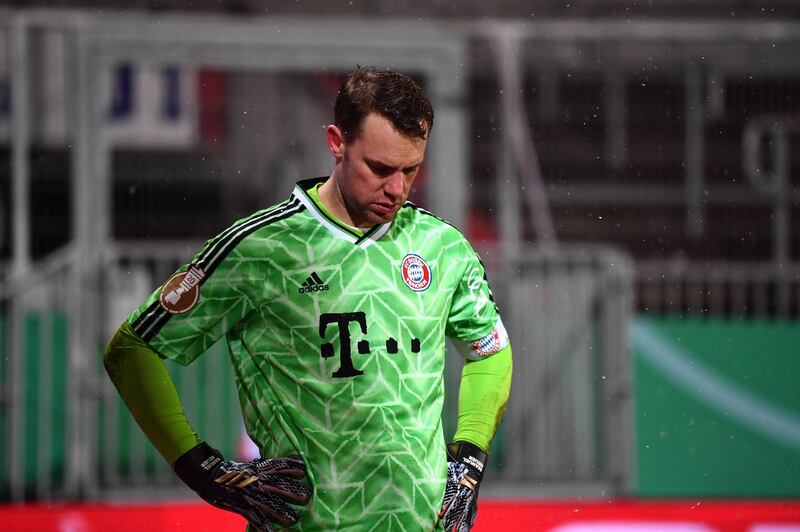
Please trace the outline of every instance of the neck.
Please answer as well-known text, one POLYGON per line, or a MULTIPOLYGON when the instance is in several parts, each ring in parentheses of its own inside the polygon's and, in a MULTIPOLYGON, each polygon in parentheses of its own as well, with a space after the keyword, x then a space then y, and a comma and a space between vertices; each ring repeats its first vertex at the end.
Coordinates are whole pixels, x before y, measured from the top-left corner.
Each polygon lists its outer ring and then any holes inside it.
POLYGON ((341 193, 335 171, 330 176, 319 188, 318 192, 320 200, 328 211, 338 220, 346 224, 355 227, 359 227, 351 217, 345 205, 344 199, 341 193))

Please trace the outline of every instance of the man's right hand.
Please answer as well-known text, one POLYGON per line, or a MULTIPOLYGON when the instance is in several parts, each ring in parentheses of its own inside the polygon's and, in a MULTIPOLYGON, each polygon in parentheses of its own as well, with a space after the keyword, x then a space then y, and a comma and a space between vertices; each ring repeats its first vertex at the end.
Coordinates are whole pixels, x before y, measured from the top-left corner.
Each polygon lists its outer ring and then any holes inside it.
POLYGON ((298 521, 299 515, 288 503, 304 505, 310 501, 312 491, 309 485, 298 480, 306 475, 306 468, 301 458, 297 456, 280 457, 268 459, 257 459, 246 462, 227 461, 217 450, 202 442, 175 460, 173 468, 178 476, 203 499, 214 506, 240 514, 255 528, 263 532, 273 532, 275 522, 286 528, 298 521))

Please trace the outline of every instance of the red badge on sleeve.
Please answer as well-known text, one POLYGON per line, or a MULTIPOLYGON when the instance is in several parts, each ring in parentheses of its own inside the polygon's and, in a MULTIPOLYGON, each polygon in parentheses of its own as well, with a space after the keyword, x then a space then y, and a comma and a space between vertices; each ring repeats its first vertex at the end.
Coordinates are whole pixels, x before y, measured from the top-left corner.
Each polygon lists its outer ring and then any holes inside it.
POLYGON ((168 312, 174 314, 178 314, 186 312, 193 308, 199 298, 199 284, 205 276, 204 270, 196 266, 192 266, 188 271, 176 273, 163 285, 160 295, 160 305, 168 312))

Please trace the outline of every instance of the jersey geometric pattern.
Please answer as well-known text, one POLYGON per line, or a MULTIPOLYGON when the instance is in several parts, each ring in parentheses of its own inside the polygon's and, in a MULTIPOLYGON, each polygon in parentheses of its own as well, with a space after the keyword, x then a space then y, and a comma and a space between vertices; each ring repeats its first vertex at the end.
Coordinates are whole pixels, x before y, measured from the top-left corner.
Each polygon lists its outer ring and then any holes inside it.
POLYGON ((500 321, 480 260, 462 234, 447 223, 407 202, 392 221, 360 235, 324 214, 306 192, 321 180, 300 181, 288 201, 240 221, 207 243, 191 263, 205 272, 196 304, 185 313, 170 313, 160 305, 158 289, 128 320, 159 355, 187 365, 221 337, 227 338, 246 428, 265 457, 297 453, 303 457, 315 492, 309 506, 301 509, 298 530, 435 530, 448 470, 441 423, 446 336, 467 345, 490 334, 500 321), (425 263, 428 287, 416 292, 404 281, 402 262, 411 253, 425 263))

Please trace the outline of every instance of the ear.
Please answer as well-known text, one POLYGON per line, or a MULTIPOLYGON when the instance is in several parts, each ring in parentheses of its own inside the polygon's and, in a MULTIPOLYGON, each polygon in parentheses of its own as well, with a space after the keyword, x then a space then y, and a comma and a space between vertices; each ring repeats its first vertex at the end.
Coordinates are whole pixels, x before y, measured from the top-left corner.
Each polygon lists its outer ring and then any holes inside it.
POLYGON ((336 160, 338 162, 344 157, 345 145, 344 137, 340 129, 335 125, 328 125, 326 128, 326 143, 329 150, 336 160))

